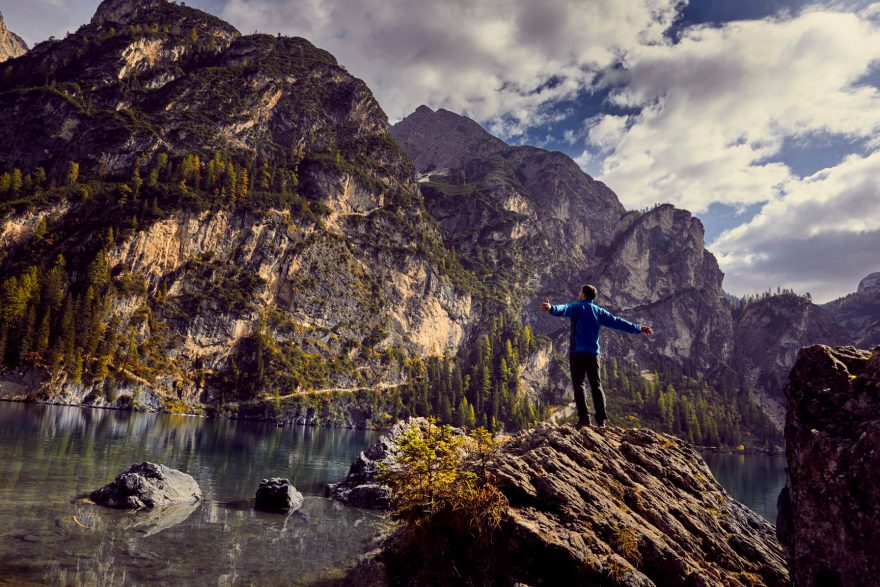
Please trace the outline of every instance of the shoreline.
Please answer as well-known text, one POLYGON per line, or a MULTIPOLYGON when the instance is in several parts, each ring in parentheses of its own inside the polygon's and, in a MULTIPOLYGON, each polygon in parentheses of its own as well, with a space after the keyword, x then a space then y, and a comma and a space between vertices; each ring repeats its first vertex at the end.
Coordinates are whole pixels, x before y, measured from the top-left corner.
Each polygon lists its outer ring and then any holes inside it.
MULTIPOLYGON (((253 417, 234 415, 197 413, 191 412, 175 412, 147 409, 138 409, 108 405, 90 405, 42 400, 31 398, 20 398, 0 397, 0 401, 6 402, 71 407, 86 409, 99 409, 135 413, 149 413, 209 419, 218 418, 237 421, 260 422, 268 424, 273 424, 280 428, 293 427, 304 427, 334 429, 361 430, 377 432, 384 432, 389 430, 393 424, 386 426, 335 425, 331 423, 299 423, 288 418, 275 418, 253 417)), ((741 450, 736 447, 690 445, 701 454, 726 454, 778 456, 785 456, 784 447, 778 450, 774 448, 769 449, 746 446, 741 450)))

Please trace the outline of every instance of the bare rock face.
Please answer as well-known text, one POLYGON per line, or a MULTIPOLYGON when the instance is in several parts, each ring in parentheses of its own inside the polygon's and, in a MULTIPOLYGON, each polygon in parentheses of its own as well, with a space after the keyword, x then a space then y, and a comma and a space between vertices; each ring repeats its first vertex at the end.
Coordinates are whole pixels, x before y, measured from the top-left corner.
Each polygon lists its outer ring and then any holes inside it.
POLYGON ((857 291, 823 305, 824 309, 831 313, 838 322, 849 331, 850 337, 848 341, 859 348, 872 348, 880 343, 880 271, 869 275, 860 281, 857 291))
POLYGON ((871 294, 880 295, 880 272, 875 272, 867 276, 861 280, 858 286, 857 293, 864 294, 871 294))
POLYGON ((609 585, 787 585, 788 578, 780 547, 771 524, 729 496, 714 479, 697 451, 671 436, 644 430, 629 430, 543 426, 517 436, 506 445, 493 469, 511 505, 502 523, 507 560, 515 562, 517 580, 531 585, 547 580, 554 584, 609 585))
POLYGON ((834 348, 819 345, 801 349, 785 391, 788 402, 785 431, 787 467, 787 483, 779 497, 778 535, 784 547, 794 586, 799 587, 836 587, 873 584, 880 575, 880 535, 877 530, 880 519, 880 488, 875 481, 880 477, 880 346, 871 352, 845 347, 834 348))
POLYGON ((816 344, 843 345, 851 339, 844 328, 838 324, 830 313, 802 297, 792 294, 783 294, 750 303, 735 313, 736 321, 732 338, 734 342, 734 359, 746 387, 754 392, 765 412, 778 427, 782 428, 785 417, 785 401, 784 390, 787 374, 794 364, 799 350, 803 347, 816 344))
POLYGON ((0 62, 13 58, 21 56, 28 51, 28 47, 24 40, 8 29, 3 19, 2 13, 0 13, 0 62))
POLYGON ((190 475, 163 465, 148 462, 133 465, 118 475, 114 481, 90 494, 90 499, 100 505, 123 509, 150 509, 161 508, 176 504, 197 502, 201 500, 201 490, 196 482, 190 475))
POLYGON ((706 373, 718 367, 719 361, 730 356, 732 349, 730 338, 732 322, 721 285, 723 276, 713 255, 704 248, 702 223, 687 211, 663 204, 643 213, 631 212, 621 219, 615 236, 599 251, 602 264, 586 276, 586 281, 597 285, 600 293, 599 304, 633 321, 653 324, 657 335, 649 339, 627 338, 617 335, 607 336, 611 355, 620 356, 633 347, 640 362, 644 363, 659 354, 691 369, 706 373))

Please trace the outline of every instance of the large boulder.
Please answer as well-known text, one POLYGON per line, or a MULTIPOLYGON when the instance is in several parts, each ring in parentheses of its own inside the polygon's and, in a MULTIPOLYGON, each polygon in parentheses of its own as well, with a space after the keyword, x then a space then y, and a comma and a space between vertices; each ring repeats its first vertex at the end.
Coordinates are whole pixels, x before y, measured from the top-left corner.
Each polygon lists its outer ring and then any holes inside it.
POLYGON ((880 476, 880 346, 870 352, 848 347, 833 348, 817 345, 800 350, 785 391, 788 404, 785 429, 787 467, 786 485, 779 497, 778 535, 784 547, 794 586, 799 587, 836 587, 875 584, 880 576, 880 486, 876 481, 880 476))
POLYGON ((260 485, 256 493, 255 504, 255 509, 266 511, 287 513, 298 509, 304 504, 304 498, 302 494, 291 485, 289 480, 285 478, 262 479, 260 485))
POLYGON ((199 502, 202 497, 200 487, 190 475, 163 465, 147 462, 131 466, 116 477, 114 481, 92 492, 89 496, 92 501, 100 505, 123 509, 148 509, 161 508, 175 504, 199 502))

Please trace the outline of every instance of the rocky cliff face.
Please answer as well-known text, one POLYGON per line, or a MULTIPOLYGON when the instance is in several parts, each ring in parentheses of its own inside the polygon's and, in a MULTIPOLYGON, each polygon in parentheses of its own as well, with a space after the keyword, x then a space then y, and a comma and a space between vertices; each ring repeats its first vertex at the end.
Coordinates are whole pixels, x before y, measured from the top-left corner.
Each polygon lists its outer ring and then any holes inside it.
POLYGON ((872 273, 864 278, 859 284, 856 292, 823 305, 826 310, 849 332, 850 338, 848 342, 860 348, 872 348, 880 343, 880 273, 872 273))
POLYGON ((713 478, 698 452, 671 436, 650 431, 541 425, 535 430, 519 434, 507 442, 489 466, 508 503, 494 539, 478 543, 464 530, 447 535, 437 529, 432 544, 444 554, 406 555, 406 531, 387 542, 379 564, 364 565, 354 573, 349 584, 440 585, 554 585, 777 586, 788 585, 788 573, 772 525, 729 497, 713 478), (364 581, 366 567, 371 570, 369 583, 364 581))
POLYGON ((472 268, 503 291, 530 292, 533 296, 541 286, 559 289, 556 295, 569 295, 567 286, 595 262, 591 253, 607 242, 625 211, 611 190, 583 173, 568 156, 532 147, 510 147, 484 130, 471 120, 444 110, 434 112, 423 106, 392 128, 392 132, 416 166, 427 208, 437 220, 446 242, 472 258, 472 268))
MULTIPOLYGON (((2 346, 7 363, 32 365, 55 373, 42 391, 72 402, 115 403, 119 397, 149 406, 236 402, 244 396, 254 400, 273 394, 279 411, 287 399, 305 390, 329 394, 340 391, 394 388, 409 379, 403 364, 408 358, 457 353, 472 313, 471 296, 438 266, 444 248, 429 216, 425 213, 410 164, 388 132, 387 119, 366 85, 346 72, 331 55, 302 39, 240 34, 233 27, 203 12, 165 1, 106 0, 89 23, 63 40, 45 42, 11 64, 0 100, 0 161, 7 172, 1 188, 4 300, 21 299, 23 313, 3 316, 3 332, 45 329, 46 334, 2 346), (59 268, 57 304, 40 295, 52 266, 59 268)), ((25 376, 18 370, 6 375, 13 383, 25 376)))
POLYGON ((541 333, 560 331, 560 323, 536 311, 537 301, 547 295, 558 303, 574 299, 583 283, 594 282, 600 287, 601 302, 633 319, 659 322, 657 343, 669 357, 695 359, 705 368, 712 356, 729 351, 723 334, 730 329, 730 320, 722 301, 721 274, 712 255, 703 248, 702 225, 688 213, 665 205, 645 213, 626 212, 610 188, 584 174, 568 156, 531 147, 511 147, 494 138, 468 119, 443 110, 433 112, 424 106, 391 129, 422 175, 421 186, 428 210, 436 217, 446 242, 467 257, 502 287, 519 295, 514 301, 541 333))
POLYGON ((785 400, 784 391, 787 374, 795 363, 798 352, 802 347, 817 344, 841 345, 850 342, 849 334, 837 323, 832 315, 804 298, 793 294, 782 294, 749 303, 734 312, 736 319, 733 335, 734 347, 734 363, 739 370, 744 384, 755 394, 764 410, 778 426, 782 427, 785 420, 785 400))
POLYGON ((784 548, 795 587, 827 587, 874 584, 880 573, 880 537, 876 531, 880 513, 880 490, 875 482, 880 471, 880 348, 871 352, 845 347, 814 346, 800 350, 785 391, 788 402, 785 430, 787 467, 787 483, 779 498, 778 534, 784 548))
POLYGON ((27 45, 23 39, 8 29, 3 18, 2 13, 0 13, 0 62, 20 56, 28 51, 27 45))

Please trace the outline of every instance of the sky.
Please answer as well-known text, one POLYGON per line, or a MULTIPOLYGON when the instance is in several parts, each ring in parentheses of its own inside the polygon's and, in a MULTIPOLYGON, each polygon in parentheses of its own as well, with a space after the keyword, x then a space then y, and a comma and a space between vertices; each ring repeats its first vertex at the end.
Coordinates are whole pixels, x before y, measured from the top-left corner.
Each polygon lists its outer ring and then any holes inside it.
MULTIPOLYGON (((859 280, 880 267, 880 2, 847 0, 459 0, 191 0, 186 3, 226 19, 244 33, 258 32, 302 36, 334 54, 347 70, 366 81, 393 123, 423 104, 467 115, 510 144, 530 144, 570 154, 586 172, 610 186, 629 210, 666 202, 691 211, 704 222, 707 244, 725 273, 724 290, 737 295, 787 287, 821 302, 855 291, 859 280)), ((6 24, 30 44, 73 31, 92 17, 98 0, 0 0, 6 24)))

